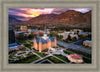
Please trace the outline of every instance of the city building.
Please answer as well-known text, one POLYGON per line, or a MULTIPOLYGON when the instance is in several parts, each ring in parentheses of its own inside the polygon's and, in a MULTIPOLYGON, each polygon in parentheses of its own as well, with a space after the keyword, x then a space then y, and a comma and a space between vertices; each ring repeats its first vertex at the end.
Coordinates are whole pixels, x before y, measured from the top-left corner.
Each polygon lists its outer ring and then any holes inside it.
POLYGON ((37 30, 37 29, 32 32, 34 35, 41 35, 42 33, 42 36, 45 32, 41 30, 37 30))
POLYGON ((38 51, 40 52, 45 49, 49 49, 49 48, 57 46, 56 39, 55 37, 48 37, 46 32, 43 34, 45 35, 37 39, 34 39, 33 43, 34 45, 34 47, 36 50, 40 50, 38 51))
POLYGON ((13 28, 9 28, 9 44, 14 43, 15 43, 15 36, 13 28))
POLYGON ((67 39, 68 37, 69 34, 70 36, 70 32, 64 32, 63 37, 63 39, 67 39))
POLYGON ((19 44, 15 42, 16 43, 13 43, 8 45, 8 50, 10 51, 14 50, 18 50, 24 47, 24 46, 19 44))
POLYGON ((20 31, 15 31, 15 37, 17 37, 22 34, 24 34, 24 32, 20 31))
POLYGON ((68 60, 72 61, 70 62, 78 63, 82 63, 83 61, 82 57, 76 54, 71 54, 67 56, 68 58, 68 60))
POLYGON ((68 39, 68 35, 69 37, 70 35, 71 39, 75 37, 77 39, 78 39, 78 35, 77 34, 73 34, 75 33, 73 32, 66 31, 62 33, 58 33, 59 37, 61 34, 63 37, 63 39, 68 39))
POLYGON ((72 32, 79 34, 84 31, 80 29, 73 29, 69 31, 72 32))
POLYGON ((86 40, 84 41, 83 42, 84 47, 85 46, 92 47, 92 41, 86 40))
POLYGON ((24 32, 27 32, 27 26, 20 26, 20 30, 24 32))
POLYGON ((13 28, 9 28, 9 40, 8 49, 9 51, 14 50, 20 50, 18 49, 23 48, 23 45, 18 44, 15 39, 15 34, 13 30, 13 28))
POLYGON ((77 34, 70 34, 71 39, 74 38, 78 39, 79 38, 77 34))
POLYGON ((39 32, 39 30, 37 29, 28 29, 28 33, 39 32))
POLYGON ((87 36, 88 36, 88 33, 86 32, 82 32, 78 35, 87 36))

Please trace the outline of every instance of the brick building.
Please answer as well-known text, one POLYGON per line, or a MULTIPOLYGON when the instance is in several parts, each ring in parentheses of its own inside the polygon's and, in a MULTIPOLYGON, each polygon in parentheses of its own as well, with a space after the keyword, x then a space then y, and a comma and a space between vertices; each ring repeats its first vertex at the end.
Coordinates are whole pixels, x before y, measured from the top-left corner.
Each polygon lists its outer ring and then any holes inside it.
POLYGON ((47 33, 45 33, 44 36, 41 37, 37 39, 34 38, 33 45, 34 43, 34 47, 37 51, 38 49, 40 53, 42 50, 49 49, 49 48, 57 46, 56 41, 56 37, 49 37, 48 38, 47 33))

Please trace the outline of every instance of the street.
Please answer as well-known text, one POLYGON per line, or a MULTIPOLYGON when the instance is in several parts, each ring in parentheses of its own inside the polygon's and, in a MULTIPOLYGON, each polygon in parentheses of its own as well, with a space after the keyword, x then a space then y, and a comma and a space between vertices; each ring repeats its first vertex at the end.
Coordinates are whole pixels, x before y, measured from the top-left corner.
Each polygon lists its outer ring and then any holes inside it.
POLYGON ((72 44, 63 42, 60 41, 57 41, 57 44, 64 46, 64 47, 73 49, 82 51, 83 52, 89 53, 90 54, 91 53, 91 49, 88 49, 83 47, 79 45, 74 44, 70 43, 72 44))

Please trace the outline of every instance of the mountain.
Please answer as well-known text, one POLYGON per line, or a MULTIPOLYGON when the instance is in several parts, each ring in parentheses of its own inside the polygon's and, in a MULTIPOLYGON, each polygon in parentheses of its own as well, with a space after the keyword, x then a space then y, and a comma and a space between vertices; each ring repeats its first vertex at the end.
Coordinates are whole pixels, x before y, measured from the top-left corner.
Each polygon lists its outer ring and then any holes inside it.
POLYGON ((47 23, 52 19, 53 19, 58 15, 54 14, 43 14, 45 15, 41 15, 37 17, 33 18, 29 20, 18 23, 19 24, 26 24, 24 25, 31 24, 43 24, 47 23))
POLYGON ((62 26, 77 27, 91 27, 91 11, 90 11, 86 13, 82 13, 77 11, 72 10, 68 10, 70 11, 67 11, 57 15, 58 14, 47 14, 41 15, 37 17, 31 19, 23 22, 15 23, 13 24, 22 25, 24 24, 25 25, 33 25, 44 24, 50 26, 48 25, 58 26, 62 26))
POLYGON ((66 26, 67 25, 68 26, 75 27, 79 26, 77 27, 82 27, 82 26, 86 27, 90 27, 91 25, 91 11, 87 12, 88 13, 83 13, 72 10, 68 10, 70 11, 67 11, 63 13, 62 13, 57 16, 52 20, 49 22, 53 24, 58 24, 56 25, 61 24, 66 26))
POLYGON ((9 17, 9 23, 11 23, 22 22, 22 21, 17 19, 12 15, 7 16, 9 17))

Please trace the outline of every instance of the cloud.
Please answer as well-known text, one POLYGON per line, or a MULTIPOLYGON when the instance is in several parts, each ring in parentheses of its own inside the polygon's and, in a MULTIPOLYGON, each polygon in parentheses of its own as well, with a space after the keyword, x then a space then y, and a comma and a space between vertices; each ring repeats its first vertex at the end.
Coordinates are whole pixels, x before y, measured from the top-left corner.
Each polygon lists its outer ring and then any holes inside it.
POLYGON ((56 8, 51 12, 54 14, 60 14, 60 13, 70 10, 67 8, 56 8))
POLYGON ((87 12, 91 10, 91 8, 56 8, 51 12, 55 14, 60 14, 61 13, 69 10, 73 10, 78 11, 83 13, 87 12))
POLYGON ((50 13, 55 14, 59 14, 66 11, 70 10, 74 10, 84 13, 89 11, 90 10, 92 9, 88 8, 9 8, 8 11, 9 16, 10 15, 14 15, 14 17, 21 20, 25 20, 36 17, 43 14, 52 14, 50 13))
POLYGON ((93 9, 90 8, 70 8, 70 10, 73 10, 78 11, 84 13, 88 12, 89 11, 93 9))

